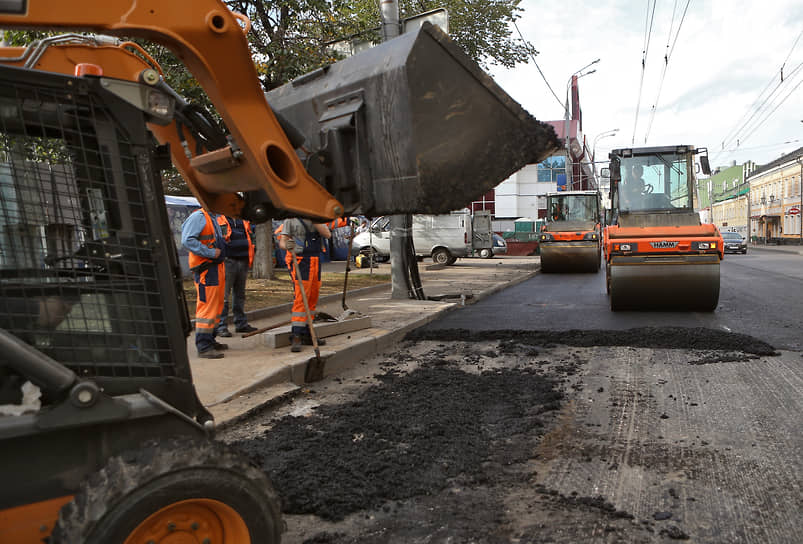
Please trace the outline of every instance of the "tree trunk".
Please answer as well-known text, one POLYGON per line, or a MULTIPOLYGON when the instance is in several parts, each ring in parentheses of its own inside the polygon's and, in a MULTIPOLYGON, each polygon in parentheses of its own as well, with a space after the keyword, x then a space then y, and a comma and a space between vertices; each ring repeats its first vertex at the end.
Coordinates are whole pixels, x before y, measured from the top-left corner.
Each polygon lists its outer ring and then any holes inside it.
POLYGON ((272 221, 269 221, 255 226, 255 240, 256 250, 252 270, 252 277, 262 279, 275 279, 275 272, 273 264, 274 251, 273 242, 272 221))

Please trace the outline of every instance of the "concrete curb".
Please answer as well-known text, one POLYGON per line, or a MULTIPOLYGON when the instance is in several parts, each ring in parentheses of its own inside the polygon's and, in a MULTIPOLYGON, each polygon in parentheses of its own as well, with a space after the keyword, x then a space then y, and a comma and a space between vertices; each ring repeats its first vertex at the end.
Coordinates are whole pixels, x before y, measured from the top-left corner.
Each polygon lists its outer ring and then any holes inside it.
MULTIPOLYGON (((442 315, 461 307, 460 303, 445 303, 441 308, 396 330, 378 329, 376 334, 337 351, 321 351, 321 357, 325 359, 325 376, 350 368, 356 363, 389 348, 402 340, 408 333, 433 321, 442 315)), ((311 358, 308 354, 298 360, 290 361, 282 368, 264 374, 245 386, 230 392, 214 404, 221 404, 242 395, 281 383, 290 382, 300 386, 305 384, 304 377, 307 365, 311 358)), ((467 304, 473 304, 504 289, 517 285, 535 276, 540 271, 540 266, 536 265, 535 270, 511 281, 502 283, 482 292, 467 300, 467 304)), ((369 287, 358 290, 363 294, 386 288, 388 284, 369 287)), ((265 309, 270 310, 278 308, 285 312, 284 306, 265 309)), ((329 295, 336 298, 343 295, 329 295)))

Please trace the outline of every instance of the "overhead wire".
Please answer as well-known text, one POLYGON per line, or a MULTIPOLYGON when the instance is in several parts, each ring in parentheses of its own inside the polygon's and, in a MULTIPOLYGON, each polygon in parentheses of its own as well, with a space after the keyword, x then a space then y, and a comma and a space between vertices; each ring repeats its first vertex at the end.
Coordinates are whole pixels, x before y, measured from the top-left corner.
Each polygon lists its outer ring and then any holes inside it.
POLYGON ((635 144, 635 137, 636 133, 643 87, 644 77, 646 69, 646 62, 649 45, 651 38, 652 28, 657 0, 653 0, 652 14, 650 14, 649 4, 651 0, 647 0, 647 12, 645 22, 645 34, 642 52, 642 69, 634 121, 633 135, 632 136, 631 144, 635 144))
POLYGON ((535 59, 535 55, 533 52, 534 50, 536 54, 539 53, 533 49, 527 40, 525 40, 520 30, 517 25, 515 19, 513 22, 514 27, 527 48, 529 54, 533 63, 550 91, 555 98, 558 102, 562 110, 564 107, 563 103, 552 88, 539 66, 535 59))
POLYGON ((651 108, 651 112, 644 139, 644 143, 646 144, 650 133, 657 109, 665 78, 671 56, 676 44, 691 0, 687 0, 683 13, 676 32, 675 37, 670 48, 669 43, 672 37, 672 32, 677 5, 677 0, 675 0, 669 32, 667 40, 667 51, 664 57, 664 64, 655 101, 651 108))
MULTIPOLYGON (((763 110, 770 107, 773 104, 767 104, 783 84, 794 78, 803 63, 799 64, 789 73, 784 77, 783 70, 785 66, 795 49, 803 34, 803 29, 796 39, 780 68, 780 80, 778 81, 778 74, 773 74, 765 87, 754 101, 722 140, 722 149, 716 153, 713 157, 715 159, 724 152, 725 148, 731 146, 735 141, 738 148, 743 138, 742 134, 747 128, 751 121, 763 110), (764 96, 774 82, 777 82, 775 86, 769 94, 765 97, 764 96)), ((753 128, 748 135, 754 131, 753 128)), ((771 111, 774 112, 777 107, 771 111)), ((781 103, 786 100, 787 96, 781 103)), ((758 126, 764 122, 762 121, 758 126)))
MULTIPOLYGON (((764 115, 764 117, 757 122, 744 137, 739 140, 741 141, 745 141, 759 128, 769 119, 772 115, 803 83, 803 79, 802 77, 793 88, 776 104, 774 108, 764 115)), ((796 72, 801 70, 800 69, 803 63, 795 69, 796 72)), ((792 78, 788 78, 787 81, 792 78)))

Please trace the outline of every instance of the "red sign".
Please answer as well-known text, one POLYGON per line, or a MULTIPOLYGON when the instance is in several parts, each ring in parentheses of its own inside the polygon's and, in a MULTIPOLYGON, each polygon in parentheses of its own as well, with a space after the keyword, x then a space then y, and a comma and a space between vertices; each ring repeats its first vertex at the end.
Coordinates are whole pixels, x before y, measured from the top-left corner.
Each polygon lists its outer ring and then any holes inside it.
POLYGON ((796 215, 800 213, 800 209, 797 207, 791 207, 790 209, 789 207, 788 213, 792 215, 796 215))

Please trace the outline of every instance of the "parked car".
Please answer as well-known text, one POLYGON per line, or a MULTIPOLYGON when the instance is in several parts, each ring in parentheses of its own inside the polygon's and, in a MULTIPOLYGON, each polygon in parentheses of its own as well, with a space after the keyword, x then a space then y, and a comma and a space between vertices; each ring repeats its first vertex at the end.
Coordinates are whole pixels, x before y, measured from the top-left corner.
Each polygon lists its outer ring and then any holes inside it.
POLYGON ((723 239, 724 251, 726 253, 738 253, 747 254, 747 246, 746 239, 736 232, 730 232, 726 231, 721 233, 723 239))

